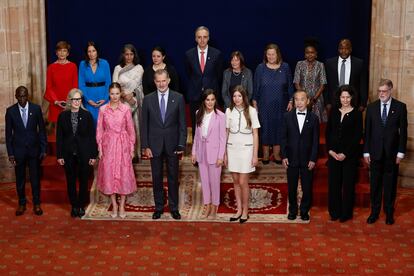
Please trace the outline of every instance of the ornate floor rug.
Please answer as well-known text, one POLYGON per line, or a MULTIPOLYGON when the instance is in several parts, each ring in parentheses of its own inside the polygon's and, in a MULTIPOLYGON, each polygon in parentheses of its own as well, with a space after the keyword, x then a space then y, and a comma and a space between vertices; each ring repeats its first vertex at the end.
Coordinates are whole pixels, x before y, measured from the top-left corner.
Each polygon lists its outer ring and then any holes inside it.
MULTIPOLYGON (((273 164, 263 167, 259 167, 256 172, 252 174, 249 182, 251 190, 250 203, 250 214, 249 222, 284 223, 307 223, 300 220, 291 221, 287 220, 287 188, 285 172, 281 167, 273 164)), ((223 171, 222 177, 220 205, 216 219, 203 219, 204 207, 202 199, 202 191, 197 168, 192 166, 189 159, 180 160, 180 177, 179 200, 180 212, 182 217, 181 221, 204 222, 228 222, 230 217, 236 212, 235 200, 231 174, 226 170, 223 171)), ((152 221, 152 214, 154 210, 151 176, 149 161, 144 160, 142 163, 135 165, 135 170, 137 178, 137 191, 127 197, 126 208, 127 216, 124 220, 152 221)), ((91 191, 91 195, 90 204, 83 219, 102 220, 113 220, 110 215, 112 207, 109 197, 102 194, 96 189, 96 181, 94 181, 91 191)), ((168 202, 166 202, 163 215, 158 221, 169 221, 173 220, 170 215, 168 209, 168 202)), ((164 185, 164 197, 167 198, 167 185, 164 185)))

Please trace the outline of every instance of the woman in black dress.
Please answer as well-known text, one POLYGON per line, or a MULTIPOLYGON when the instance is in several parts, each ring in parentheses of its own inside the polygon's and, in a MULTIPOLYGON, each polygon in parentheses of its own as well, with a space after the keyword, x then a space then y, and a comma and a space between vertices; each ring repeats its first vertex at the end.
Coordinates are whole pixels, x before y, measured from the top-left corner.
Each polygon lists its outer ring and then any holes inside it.
POLYGON ((362 137, 362 113, 355 107, 354 100, 355 93, 353 87, 348 85, 344 85, 339 88, 337 106, 332 111, 328 119, 326 131, 326 137, 327 149, 329 154, 328 167, 329 176, 328 179, 328 209, 332 221, 339 219, 342 223, 352 218, 353 214, 355 187, 357 176, 358 162, 360 155, 360 141, 362 137))

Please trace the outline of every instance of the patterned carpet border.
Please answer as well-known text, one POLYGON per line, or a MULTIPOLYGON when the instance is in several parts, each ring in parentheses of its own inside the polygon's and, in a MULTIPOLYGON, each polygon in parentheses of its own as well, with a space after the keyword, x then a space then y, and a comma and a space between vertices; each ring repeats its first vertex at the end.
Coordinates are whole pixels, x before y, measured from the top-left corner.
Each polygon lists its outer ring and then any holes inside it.
MULTIPOLYGON (((126 206, 127 216, 124 220, 119 218, 113 219, 110 215, 111 205, 109 197, 102 194, 96 189, 96 177, 91 188, 90 199, 90 204, 83 219, 90 220, 118 220, 141 221, 163 222, 168 221, 174 221, 168 212, 164 212, 160 220, 152 220, 152 215, 154 203, 153 198, 151 180, 151 173, 149 161, 144 160, 142 163, 135 165, 135 169, 137 180, 139 187, 136 192, 128 196, 126 206)), ((226 212, 221 212, 223 203, 221 202, 218 215, 215 220, 201 218, 204 208, 202 201, 202 195, 197 168, 193 167, 188 158, 180 161, 180 178, 179 200, 180 212, 182 216, 181 222, 201 222, 228 223, 232 213, 226 212)), ((266 183, 267 186, 272 182, 275 186, 274 190, 278 190, 275 185, 283 185, 280 183, 286 183, 286 176, 282 167, 274 165, 270 165, 265 167, 260 168, 251 176, 250 183, 266 183)), ((305 222, 299 219, 293 221, 287 220, 287 203, 281 205, 282 210, 278 210, 278 213, 258 212, 250 213, 249 223, 309 223, 309 221, 305 222)), ((222 183, 232 183, 231 173, 224 169, 222 176, 222 183)), ((288 200, 278 195, 279 200, 288 200)), ((259 202, 264 200, 255 198, 254 201, 259 202)))

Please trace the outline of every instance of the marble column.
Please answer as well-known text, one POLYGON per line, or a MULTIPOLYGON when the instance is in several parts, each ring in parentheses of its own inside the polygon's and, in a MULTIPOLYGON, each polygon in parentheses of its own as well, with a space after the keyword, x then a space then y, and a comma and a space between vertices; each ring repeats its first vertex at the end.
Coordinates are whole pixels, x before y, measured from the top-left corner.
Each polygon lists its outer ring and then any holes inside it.
POLYGON ((407 104, 408 112, 408 151, 405 159, 400 167, 400 178, 402 186, 407 186, 414 187, 414 145, 413 141, 414 135, 413 121, 414 111, 414 1, 408 0, 372 0, 371 46, 370 59, 370 101, 377 99, 377 91, 379 80, 382 78, 392 79, 394 86, 393 96, 407 104))
POLYGON ((29 90, 31 100, 36 103, 42 104, 43 93, 45 85, 45 78, 47 62, 46 57, 45 7, 45 0, 2 0, 0 3, 0 104, 0 182, 7 182, 14 181, 14 171, 9 165, 7 159, 7 153, 5 145, 4 129, 5 125, 4 118, 5 112, 7 107, 16 102, 14 95, 15 88, 21 85, 26 86, 29 90))

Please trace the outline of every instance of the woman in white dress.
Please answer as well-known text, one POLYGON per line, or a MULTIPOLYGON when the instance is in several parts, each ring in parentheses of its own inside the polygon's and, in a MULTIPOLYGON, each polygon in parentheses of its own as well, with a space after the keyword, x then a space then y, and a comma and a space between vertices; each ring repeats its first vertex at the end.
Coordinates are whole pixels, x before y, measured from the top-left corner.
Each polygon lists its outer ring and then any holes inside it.
POLYGON ((237 204, 237 213, 229 219, 233 222, 239 220, 241 224, 248 220, 249 196, 250 192, 248 183, 249 181, 249 173, 254 171, 258 161, 258 129, 260 125, 257 114, 256 109, 249 105, 249 100, 246 91, 242 85, 238 85, 233 89, 232 96, 232 100, 230 106, 226 111, 227 145, 227 151, 225 157, 225 163, 229 170, 232 174, 234 185, 235 196, 237 204))
POLYGON ((142 79, 144 71, 142 66, 140 65, 136 49, 132 44, 126 44, 123 48, 120 63, 114 69, 112 81, 117 82, 121 85, 121 96, 124 103, 128 104, 131 110, 137 139, 136 139, 133 162, 135 163, 139 161, 140 154, 139 123, 140 115, 144 94, 143 95, 142 79))

